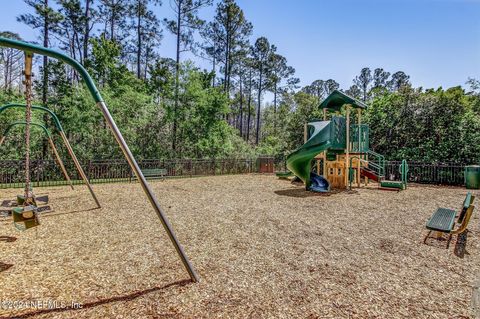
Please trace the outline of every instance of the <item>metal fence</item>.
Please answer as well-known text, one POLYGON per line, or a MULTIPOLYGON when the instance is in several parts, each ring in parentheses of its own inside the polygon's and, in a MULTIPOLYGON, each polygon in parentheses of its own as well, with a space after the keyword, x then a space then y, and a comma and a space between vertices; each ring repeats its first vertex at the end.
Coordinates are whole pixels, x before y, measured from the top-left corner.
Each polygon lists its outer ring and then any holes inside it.
MULTIPOLYGON (((414 162, 407 162, 409 170, 408 173, 408 182, 411 182, 427 184, 454 185, 464 185, 464 171, 465 165, 456 163, 436 163, 414 162)), ((402 161, 388 161, 385 165, 386 178, 390 180, 399 180, 400 178, 399 167, 402 161)))
MULTIPOLYGON (((233 174, 257 173, 266 157, 261 157, 257 159, 220 159, 148 160, 142 160, 138 162, 142 169, 162 168, 167 171, 166 177, 186 177, 233 174)), ((464 165, 455 163, 440 163, 408 162, 409 168, 408 181, 417 183, 451 185, 464 185, 464 165)), ((124 181, 131 182, 135 180, 133 172, 125 160, 98 160, 85 162, 82 165, 91 183, 99 183, 120 182, 124 181)), ((45 186, 68 185, 57 164, 54 160, 34 160, 31 164, 31 175, 35 187, 45 186)), ((21 160, 1 160, 0 165, 0 188, 7 188, 22 187, 24 183, 24 170, 25 162, 21 160)), ((399 168, 401 161, 386 161, 385 166, 386 179, 393 180, 400 180, 399 168)), ((72 162, 64 163, 74 184, 82 184, 81 179, 72 162)), ((285 157, 278 156, 271 159, 275 171, 286 171, 285 157)))
MULTIPOLYGON (((214 175, 237 174, 253 173, 258 172, 258 164, 256 159, 211 159, 194 160, 186 159, 184 160, 143 160, 139 161, 140 169, 152 169, 157 168, 166 170, 166 177, 188 177, 214 175)), ((86 174, 91 183, 107 183, 111 182, 134 181, 135 177, 127 162, 123 160, 99 160, 97 161, 89 161, 82 164, 86 174)), ((55 161, 51 160, 35 160, 31 162, 31 173, 33 185, 37 187, 42 186, 48 186, 67 185, 67 182, 62 174, 60 169, 55 161)), ((24 186, 25 164, 24 160, 2 160, 0 163, 0 188, 9 188, 20 187, 24 186)), ((74 184, 82 184, 81 179, 72 162, 64 162, 65 166, 74 184)))

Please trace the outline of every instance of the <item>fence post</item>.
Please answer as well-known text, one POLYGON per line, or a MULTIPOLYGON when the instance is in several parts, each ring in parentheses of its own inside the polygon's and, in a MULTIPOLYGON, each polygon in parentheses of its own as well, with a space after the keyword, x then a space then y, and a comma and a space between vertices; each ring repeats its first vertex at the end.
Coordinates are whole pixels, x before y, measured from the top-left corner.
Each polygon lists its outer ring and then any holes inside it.
POLYGON ((42 166, 40 165, 39 164, 39 160, 35 161, 33 166, 36 170, 37 172, 36 176, 37 182, 37 187, 41 186, 40 185, 40 171, 39 166, 42 166))
POLYGON ((89 182, 91 181, 91 175, 92 165, 91 160, 88 160, 88 164, 87 171, 86 175, 89 182))

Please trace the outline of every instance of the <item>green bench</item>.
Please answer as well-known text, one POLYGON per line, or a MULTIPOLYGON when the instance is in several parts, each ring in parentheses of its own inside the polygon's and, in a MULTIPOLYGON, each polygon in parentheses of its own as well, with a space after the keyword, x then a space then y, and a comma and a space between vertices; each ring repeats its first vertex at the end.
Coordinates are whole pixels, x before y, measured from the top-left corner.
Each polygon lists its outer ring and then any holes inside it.
POLYGON ((473 202, 475 197, 469 192, 466 196, 459 214, 457 221, 459 227, 454 230, 456 214, 455 210, 444 208, 438 208, 428 220, 427 219, 426 227, 429 231, 424 240, 424 244, 426 242, 432 232, 435 232, 437 239, 442 238, 444 233, 450 234, 447 243, 447 249, 448 249, 451 238, 453 234, 459 234, 465 231, 469 221, 474 209, 473 202))
POLYGON ((145 177, 145 178, 150 179, 157 179, 155 178, 165 179, 165 178, 167 174, 167 169, 161 168, 151 168, 153 169, 147 168, 149 169, 141 169, 142 172, 145 177))

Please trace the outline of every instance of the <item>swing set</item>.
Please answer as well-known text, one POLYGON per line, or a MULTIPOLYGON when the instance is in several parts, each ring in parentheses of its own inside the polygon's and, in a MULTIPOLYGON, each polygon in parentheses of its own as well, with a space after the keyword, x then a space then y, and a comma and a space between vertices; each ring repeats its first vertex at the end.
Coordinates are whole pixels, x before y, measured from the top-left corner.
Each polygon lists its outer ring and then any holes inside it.
MULTIPOLYGON (((37 111, 42 112, 50 116, 54 123, 57 131, 61 138, 65 147, 77 170, 84 183, 87 187, 98 208, 101 207, 100 203, 79 161, 67 137, 59 119, 57 115, 51 110, 45 107, 40 106, 36 105, 32 105, 32 111, 37 111)), ((0 107, 0 115, 9 109, 15 108, 26 109, 27 106, 24 104, 14 103, 10 103, 0 107)), ((0 139, 0 146, 2 145, 2 141, 0 139)), ((4 132, 3 139, 4 139, 6 135, 4 132)), ((57 161, 61 160, 57 156, 57 161)), ((52 145, 53 141, 50 144, 52 145)))
MULTIPOLYGON (((31 187, 30 164, 30 136, 32 123, 31 119, 32 109, 32 73, 33 55, 38 54, 60 60, 66 63, 75 69, 86 84, 88 89, 95 101, 97 106, 101 111, 126 159, 137 178, 150 203, 160 220, 190 277, 193 282, 198 282, 199 278, 197 274, 186 255, 176 236, 172 227, 160 206, 152 190, 148 184, 136 160, 130 150, 108 109, 106 104, 92 79, 84 67, 77 61, 64 54, 51 49, 11 39, 0 37, 0 46, 13 49, 17 49, 25 53, 25 67, 24 71, 25 81, 25 97, 26 101, 25 108, 25 186, 22 206, 13 209, 13 214, 14 222, 22 222, 26 228, 34 227, 40 225, 39 212, 35 196, 31 187)), ((73 153, 71 147, 67 146, 71 156, 73 153)), ((65 135, 63 130, 59 132, 61 136, 65 135)), ((66 137, 64 141, 66 145, 70 145, 67 141, 66 137)), ((90 190, 94 198, 96 198, 92 190, 90 190)), ((84 181, 87 181, 86 175, 84 181)))
MULTIPOLYGON (((45 134, 48 140, 50 146, 57 162, 60 167, 65 178, 69 184, 72 190, 74 189, 73 184, 69 175, 59 154, 56 146, 52 138, 50 131, 43 125, 35 122, 31 122, 30 125, 33 127, 37 127, 41 129, 45 134)), ((3 134, 0 138, 0 146, 2 146, 5 139, 9 132, 16 126, 25 126, 28 124, 24 121, 18 121, 10 124, 5 130, 3 134)))

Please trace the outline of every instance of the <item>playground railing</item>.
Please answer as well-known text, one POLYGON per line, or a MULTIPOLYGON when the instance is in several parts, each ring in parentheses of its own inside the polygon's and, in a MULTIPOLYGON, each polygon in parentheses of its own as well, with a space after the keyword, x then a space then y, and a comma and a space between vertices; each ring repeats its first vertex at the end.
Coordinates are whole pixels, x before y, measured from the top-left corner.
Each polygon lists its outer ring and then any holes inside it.
POLYGON ((369 168, 373 170, 378 176, 385 176, 385 160, 384 156, 380 154, 370 150, 368 150, 367 154, 368 156, 369 168))
MULTIPOLYGON (((257 159, 173 159, 169 160, 149 159, 139 161, 140 169, 156 169, 154 168, 166 169, 167 173, 166 178, 205 176, 212 175, 239 174, 255 173, 258 172, 257 159)), ((81 163, 87 176, 91 183, 130 182, 136 181, 134 175, 127 162, 123 160, 94 160, 81 163)), ((34 187, 68 185, 55 161, 51 160, 33 160, 31 164, 31 174, 34 187)), ((24 160, 0 160, 0 188, 8 188, 23 187, 24 183, 24 160)), ((81 179, 72 162, 66 161, 64 164, 71 177, 73 184, 82 184, 81 179)))

